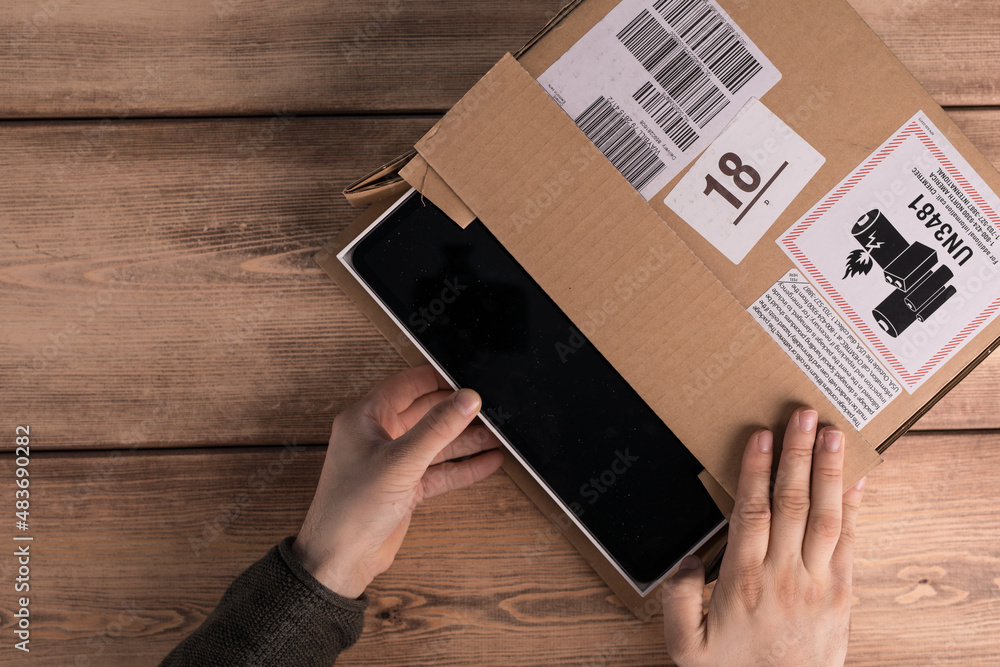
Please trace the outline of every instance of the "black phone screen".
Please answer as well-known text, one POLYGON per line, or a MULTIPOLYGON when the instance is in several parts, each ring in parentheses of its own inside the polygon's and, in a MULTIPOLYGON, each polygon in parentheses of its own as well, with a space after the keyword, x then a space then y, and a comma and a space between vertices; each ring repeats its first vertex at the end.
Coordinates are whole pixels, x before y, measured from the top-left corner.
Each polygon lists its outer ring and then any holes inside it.
POLYGON ((716 529, 724 519, 697 476, 703 467, 660 419, 478 219, 463 230, 436 207, 413 193, 354 245, 351 260, 355 271, 456 384, 477 390, 483 398, 482 415, 561 500, 627 575, 640 585, 654 581, 716 529))

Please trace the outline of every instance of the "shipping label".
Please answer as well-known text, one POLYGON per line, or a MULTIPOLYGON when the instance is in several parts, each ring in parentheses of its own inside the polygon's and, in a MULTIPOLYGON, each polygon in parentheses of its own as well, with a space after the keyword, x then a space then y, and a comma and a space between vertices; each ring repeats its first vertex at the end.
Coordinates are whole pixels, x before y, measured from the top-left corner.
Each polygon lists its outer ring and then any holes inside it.
POLYGON ((752 98, 723 132, 702 155, 669 194, 663 202, 732 262, 739 264, 823 165, 826 159, 758 100, 752 98))
POLYGON ((1000 240, 1000 200, 922 111, 918 113, 785 233, 777 241, 803 273, 908 392, 913 392, 997 316, 1000 306, 1000 240))
POLYGON ((751 97, 760 97, 781 79, 781 74, 714 0, 624 0, 538 78, 540 84, 647 201, 658 193, 721 133, 751 97))

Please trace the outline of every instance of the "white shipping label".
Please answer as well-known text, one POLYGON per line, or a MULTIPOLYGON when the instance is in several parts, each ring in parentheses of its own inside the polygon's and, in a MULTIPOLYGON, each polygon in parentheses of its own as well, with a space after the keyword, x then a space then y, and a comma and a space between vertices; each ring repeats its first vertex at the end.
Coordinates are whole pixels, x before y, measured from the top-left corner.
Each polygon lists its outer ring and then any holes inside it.
POLYGON ((648 202, 713 141, 751 97, 760 97, 782 78, 780 73, 714 0, 623 0, 537 79, 542 86, 648 202))
POLYGON ((730 124, 703 154, 663 202, 735 264, 739 264, 824 163, 826 159, 761 103, 752 98, 730 124))
POLYGON ((799 273, 793 269, 754 303, 748 311, 850 422, 859 430, 901 393, 901 387, 887 370, 799 273))
POLYGON ((1000 268, 997 261, 1000 242, 1000 200, 925 115, 920 111, 777 241, 799 268, 909 392, 914 391, 997 316, 1000 305, 1000 268))

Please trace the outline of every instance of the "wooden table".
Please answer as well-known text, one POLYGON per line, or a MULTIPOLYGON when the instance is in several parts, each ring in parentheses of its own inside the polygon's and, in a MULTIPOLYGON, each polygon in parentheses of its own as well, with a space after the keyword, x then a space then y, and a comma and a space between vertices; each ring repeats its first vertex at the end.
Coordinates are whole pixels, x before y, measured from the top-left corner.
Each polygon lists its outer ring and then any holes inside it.
MULTIPOLYGON (((378 379, 404 366, 382 338, 310 259, 354 215, 339 193, 347 182, 406 149, 504 52, 519 47, 563 1, 506 0, 502 2, 186 0, 151 2, 45 0, 0 7, 0 322, 0 413, 3 425, 0 498, 9 511, 14 490, 14 428, 31 427, 31 659, 38 665, 152 665, 204 619, 233 577, 299 525, 314 489, 331 420, 378 379)), ((646 665, 667 663, 659 624, 635 620, 502 472, 479 485, 421 506, 394 567, 373 584, 364 637, 338 664, 646 665)), ((1000 478, 1000 359, 985 362, 887 453, 885 464, 872 475, 859 527, 851 665, 994 665, 1000 662, 1000 519, 995 507, 1000 478)), ((857 9, 996 165, 1000 162, 1000 12, 994 0, 852 0, 857 9)), ((7 548, 0 558, 0 663, 26 657, 12 648, 15 562, 7 548)))

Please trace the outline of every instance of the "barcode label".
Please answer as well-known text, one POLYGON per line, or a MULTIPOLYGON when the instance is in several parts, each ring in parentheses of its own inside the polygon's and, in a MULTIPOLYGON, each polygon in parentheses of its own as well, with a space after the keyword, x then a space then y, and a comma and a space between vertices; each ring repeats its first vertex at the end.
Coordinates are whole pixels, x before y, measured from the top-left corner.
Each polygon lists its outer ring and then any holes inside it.
POLYGON ((684 152, 698 140, 698 134, 687 122, 679 110, 666 95, 658 91, 651 82, 647 82, 632 96, 676 145, 684 152))
POLYGON ((637 190, 641 191, 643 187, 664 170, 666 165, 659 159, 657 150, 632 125, 627 115, 602 96, 597 99, 579 116, 575 120, 576 124, 629 182, 637 190))
POLYGON ((704 0, 658 0, 654 7, 707 67, 713 72, 731 93, 737 92, 764 68, 743 43, 733 27, 716 9, 704 0))
POLYGON ((704 127, 730 103, 726 96, 705 73, 693 55, 681 46, 676 38, 668 33, 649 11, 645 10, 616 35, 626 48, 633 54, 669 95, 699 127, 704 127))
POLYGON ((622 0, 537 79, 542 86, 648 201, 658 193, 721 133, 738 112, 753 98, 762 97, 782 75, 714 0, 622 0))

